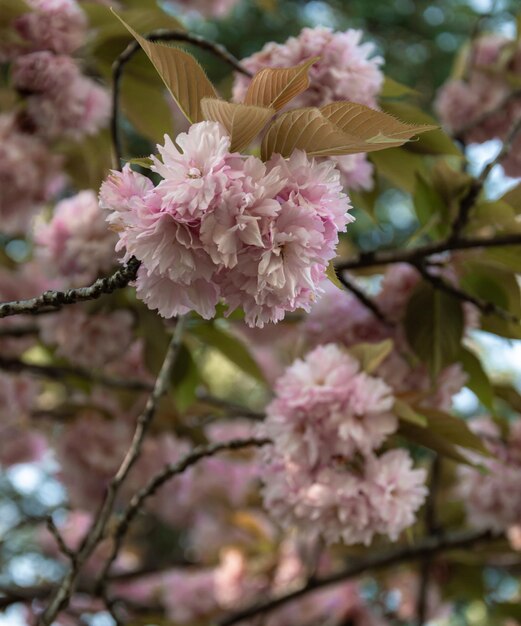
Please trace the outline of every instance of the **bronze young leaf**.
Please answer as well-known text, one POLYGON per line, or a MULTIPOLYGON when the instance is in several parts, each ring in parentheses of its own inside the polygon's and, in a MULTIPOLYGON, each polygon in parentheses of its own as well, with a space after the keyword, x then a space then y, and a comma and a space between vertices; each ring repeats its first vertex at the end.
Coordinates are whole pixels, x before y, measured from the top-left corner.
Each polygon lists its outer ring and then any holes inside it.
POLYGON ((297 66, 280 68, 274 68, 268 67, 261 70, 254 76, 246 94, 244 102, 246 104, 268 107, 272 107, 277 110, 281 109, 291 100, 307 89, 309 86, 309 78, 308 73, 309 69, 320 57, 314 57, 297 66))
POLYGON ((218 94, 207 77, 203 69, 193 56, 179 48, 151 42, 137 34, 119 15, 115 14, 139 43, 151 61, 175 100, 183 113, 191 123, 196 123, 204 119, 201 109, 201 100, 206 97, 217 98, 218 94))
POLYGON ((302 149, 310 156, 334 156, 381 150, 402 145, 415 135, 436 128, 430 125, 414 125, 406 124, 391 116, 351 102, 338 102, 319 108, 296 109, 283 114, 270 126, 264 138, 262 154, 264 159, 276 152, 288 157, 295 149, 302 149))
POLYGON ((260 132, 264 127, 268 121, 275 113, 275 109, 266 107, 232 103, 216 98, 203 98, 201 102, 201 107, 204 118, 208 120, 219 122, 225 127, 229 134, 231 139, 231 152, 239 151, 250 143, 260 132))

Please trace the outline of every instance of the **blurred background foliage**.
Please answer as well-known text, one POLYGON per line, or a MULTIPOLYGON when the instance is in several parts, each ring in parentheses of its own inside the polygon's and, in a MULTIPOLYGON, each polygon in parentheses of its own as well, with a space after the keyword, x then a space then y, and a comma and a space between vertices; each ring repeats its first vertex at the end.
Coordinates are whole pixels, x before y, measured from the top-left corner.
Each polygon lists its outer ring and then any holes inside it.
MULTIPOLYGON (((260 49, 268 41, 283 42, 290 36, 297 35, 303 27, 320 25, 339 30, 358 28, 365 30, 368 39, 374 41, 385 60, 384 70, 387 75, 417 90, 421 95, 422 108, 430 109, 435 91, 450 73, 455 53, 477 28, 481 30, 505 31, 512 34, 515 28, 515 13, 519 8, 518 0, 333 0, 327 2, 314 0, 307 2, 295 0, 248 0, 241 3, 224 19, 217 21, 188 20, 190 30, 194 30, 213 40, 225 42, 228 49, 240 59, 260 49)), ((214 59, 205 59, 205 66, 213 79, 218 80, 229 74, 227 68, 214 59)))

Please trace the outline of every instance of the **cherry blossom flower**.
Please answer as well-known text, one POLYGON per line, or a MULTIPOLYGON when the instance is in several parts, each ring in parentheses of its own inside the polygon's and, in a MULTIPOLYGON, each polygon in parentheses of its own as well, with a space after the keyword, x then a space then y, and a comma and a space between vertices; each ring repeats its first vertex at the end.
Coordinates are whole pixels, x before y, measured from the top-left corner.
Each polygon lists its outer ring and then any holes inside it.
POLYGON ((492 457, 482 457, 478 455, 472 455, 472 459, 485 467, 487 472, 483 472, 478 469, 463 465, 458 466, 458 481, 456 492, 464 503, 468 521, 473 527, 491 530, 498 533, 521 523, 521 499, 518 486, 521 479, 521 438, 519 434, 521 429, 519 419, 513 422, 506 440, 502 439, 498 426, 489 418, 473 419, 469 424, 472 430, 481 436, 486 447, 492 453, 492 457))
POLYGON ((60 202, 56 206, 51 220, 47 223, 40 222, 35 229, 36 252, 38 257, 45 265, 49 272, 53 272, 73 283, 82 284, 93 280, 100 274, 107 273, 113 266, 116 260, 114 249, 117 237, 108 227, 103 214, 99 207, 96 195, 92 190, 86 190, 60 202))
POLYGON ((310 536, 322 535, 327 542, 370 543, 376 533, 388 535, 394 542, 402 531, 414 522, 416 513, 426 497, 425 470, 412 468, 412 459, 405 450, 391 450, 378 457, 375 452, 397 427, 397 419, 391 412, 394 399, 390 388, 382 380, 361 372, 359 363, 339 346, 329 344, 315 349, 302 360, 297 360, 278 381, 275 388, 276 397, 267 408, 266 420, 259 428, 259 433, 270 438, 274 444, 261 451, 264 504, 268 512, 285 527, 297 526, 310 536))
POLYGON ((318 163, 308 159, 302 151, 295 151, 287 161, 276 154, 266 165, 255 157, 229 152, 230 138, 216 122, 200 122, 178 136, 176 146, 167 136, 164 146, 159 148, 161 160, 155 156, 153 169, 163 177, 155 188, 148 179, 125 168, 122 173, 114 172, 101 187, 100 204, 111 211, 107 219, 119 235, 118 250, 125 250, 125 259, 133 255, 143 262, 136 281, 137 295, 166 318, 193 310, 206 318, 211 318, 220 299, 225 301, 231 311, 238 307, 244 307, 247 324, 262 326, 267 322, 279 321, 286 313, 301 307, 308 310, 320 291, 319 285, 329 262, 334 256, 339 234, 353 218, 348 214, 349 202, 341 190, 338 172, 330 162, 318 163))
POLYGON ((14 117, 9 114, 1 114, 0 119, 0 208, 1 228, 2 232, 11 234, 24 231, 37 208, 51 197, 54 185, 58 176, 60 160, 57 156, 50 154, 46 146, 35 136, 23 133, 18 129, 14 117))
POLYGON ((26 0, 32 11, 23 14, 15 19, 14 28, 25 43, 30 51, 47 50, 60 54, 70 54, 79 48, 85 42, 87 31, 87 20, 83 11, 75 0, 26 0))
POLYGON ((70 306, 55 314, 46 316, 41 322, 41 335, 43 342, 51 346, 56 346, 57 354, 75 364, 89 368, 100 368, 122 357, 132 342, 132 330, 134 322, 133 316, 129 311, 121 310, 106 313, 101 312, 90 315, 81 307, 70 306))

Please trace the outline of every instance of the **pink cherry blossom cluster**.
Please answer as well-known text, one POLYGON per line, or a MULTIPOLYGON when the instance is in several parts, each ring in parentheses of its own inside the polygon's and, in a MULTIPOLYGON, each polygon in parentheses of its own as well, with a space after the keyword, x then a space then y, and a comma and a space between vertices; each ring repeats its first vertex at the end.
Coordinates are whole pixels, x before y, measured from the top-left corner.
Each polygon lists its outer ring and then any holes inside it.
POLYGON ((0 233, 17 234, 25 230, 35 208, 51 198, 60 182, 60 159, 49 152, 47 145, 39 138, 20 129, 17 118, 12 113, 2 113, 0 119, 0 233))
MULTIPOLYGON (((240 61, 253 74, 265 67, 285 67, 297 65, 313 57, 321 57, 309 70, 310 87, 292 102, 292 106, 299 107, 322 106, 336 100, 348 100, 377 109, 377 98, 383 85, 384 76, 380 68, 384 60, 375 54, 375 45, 370 42, 362 43, 363 31, 351 29, 344 32, 334 32, 327 27, 303 28, 298 37, 292 37, 282 44, 270 42, 260 51, 240 61)), ((344 187, 351 189, 369 189, 373 186, 372 175, 373 169, 365 154, 334 157, 341 174, 344 187)), ((250 79, 237 73, 233 90, 234 101, 240 102, 244 100, 250 79)))
POLYGON ((490 417, 475 418, 469 423, 472 430, 481 436, 486 447, 491 453, 491 457, 483 457, 473 453, 471 460, 484 467, 485 471, 465 465, 458 466, 458 477, 457 494, 464 502, 469 523, 474 527, 488 529, 498 533, 521 523, 521 496, 519 488, 521 477, 521 421, 518 416, 509 426, 507 435, 503 438, 499 426, 490 417))
POLYGON ((34 236, 36 247, 36 257, 49 275, 63 278, 72 285, 81 285, 92 281, 100 274, 105 274, 117 263, 114 249, 117 239, 116 235, 107 227, 104 212, 100 209, 96 195, 92 190, 85 190, 67 199, 61 201, 55 206, 51 220, 46 223, 42 220, 36 225, 34 236))
POLYGON ((258 158, 230 152, 230 139, 221 125, 214 122, 200 122, 178 136, 175 144, 167 137, 159 150, 162 160, 154 156, 152 169, 163 177, 156 187, 148 178, 125 167, 124 172, 114 172, 102 186, 100 193, 100 206, 111 210, 108 220, 119 236, 117 250, 125 250, 125 259, 134 256, 142 262, 136 283, 138 296, 149 306, 167 318, 194 310, 207 319, 214 315, 216 304, 223 299, 230 311, 243 306, 247 324, 262 327, 265 323, 281 321, 286 312, 301 308, 309 310, 317 294, 329 261, 334 257, 339 232, 353 219, 349 214, 349 199, 342 193, 338 172, 331 162, 318 163, 307 158, 305 152, 295 151, 288 160, 275 154, 266 165, 258 158))
POLYGON ((375 534, 385 534, 395 541, 401 532, 414 522, 416 513, 426 497, 425 470, 413 468, 411 458, 405 449, 390 450, 378 456, 377 451, 388 436, 397 430, 397 420, 392 411, 394 400, 391 388, 382 380, 362 372, 359 362, 335 344, 316 347, 304 360, 297 360, 278 381, 275 387, 276 397, 267 408, 267 416, 259 431, 274 442, 261 452, 264 502, 267 509, 285 527, 297 526, 311 536, 322 535, 328 543, 342 541, 347 544, 370 543, 375 534))
POLYGON ((14 45, 4 53, 9 60, 23 52, 30 52, 48 50, 58 54, 71 54, 84 44, 87 36, 87 20, 83 11, 75 0, 25 0, 31 10, 15 18, 12 27, 22 41, 14 45))
POLYGON ((77 61, 67 55, 58 55, 46 50, 23 55, 17 58, 13 65, 12 79, 14 87, 25 95, 25 123, 30 125, 34 132, 46 139, 53 139, 64 137, 79 139, 85 135, 95 134, 99 129, 107 125, 110 113, 110 98, 107 90, 92 79, 83 75, 77 61))
MULTIPOLYGON (((521 76, 521 47, 513 41, 504 36, 496 34, 487 34, 475 39, 467 55, 467 65, 465 73, 461 78, 451 79, 442 86, 438 94, 435 106, 441 119, 448 130, 461 136, 466 143, 479 143, 495 138, 503 140, 511 127, 521 114, 521 97, 511 97, 515 88, 511 77, 521 76)), ((521 148, 521 141, 518 137, 508 157, 503 160, 502 164, 507 175, 516 177, 521 175, 521 160, 519 156, 521 148)))
POLYGON ((0 373, 0 465, 9 466, 17 463, 38 461, 41 457, 46 448, 45 437, 33 429, 30 424, 30 412, 34 405, 40 386, 30 377, 23 375, 12 375, 0 373))
POLYGON ((131 312, 123 309, 110 312, 87 313, 83 307, 76 305, 66 308, 58 313, 43 317, 40 323, 41 339, 45 344, 56 347, 56 355, 64 358, 75 364, 89 368, 99 368, 110 365, 112 362, 123 358, 131 343, 133 335, 134 318, 131 312))

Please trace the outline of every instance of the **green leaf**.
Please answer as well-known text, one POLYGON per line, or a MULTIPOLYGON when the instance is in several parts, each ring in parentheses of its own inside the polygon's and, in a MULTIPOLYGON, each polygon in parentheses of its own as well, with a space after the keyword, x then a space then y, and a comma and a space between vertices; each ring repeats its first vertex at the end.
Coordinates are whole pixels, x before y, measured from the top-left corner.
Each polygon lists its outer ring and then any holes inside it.
POLYGON ((421 361, 427 364, 433 377, 437 376, 443 367, 456 361, 459 355, 464 326, 463 312, 461 302, 450 295, 436 289, 431 285, 425 282, 421 282, 414 291, 407 305, 405 320, 405 329, 408 342, 415 354, 419 357, 421 361))
POLYGON ((499 398, 505 402, 517 413, 521 413, 521 395, 512 385, 506 384, 495 384, 493 387, 494 394, 499 398))
POLYGON ((210 346, 216 349, 232 362, 238 366, 242 371, 261 382, 265 384, 265 379, 257 363, 243 343, 235 336, 210 323, 204 323, 194 326, 189 332, 195 336, 205 344, 210 346))
POLYGON ((428 422, 427 418, 420 414, 407 403, 400 399, 396 399, 393 408, 393 413, 401 420, 415 425, 424 428, 427 426, 428 422))
POLYGON ((360 363, 362 370, 368 374, 374 372, 389 355, 392 352, 394 343, 391 339, 388 339, 378 343, 361 343, 349 348, 348 351, 350 355, 357 359, 360 363))
POLYGON ((420 445, 456 462, 469 465, 469 460, 448 440, 426 427, 423 427, 405 420, 401 420, 399 426, 398 433, 411 442, 420 445))
POLYGON ((521 273, 521 246, 509 246, 501 247, 496 247, 490 248, 482 252, 481 260, 487 264, 494 265, 502 269, 512 270, 517 274, 521 273))
POLYGON ((417 174, 413 197, 413 201, 417 216, 422 226, 433 222, 433 217, 438 216, 437 224, 433 229, 433 234, 438 237, 442 237, 447 234, 450 228, 449 212, 449 208, 444 199, 436 189, 431 185, 427 181, 421 174, 417 174))
POLYGON ((367 213, 373 222, 376 222, 375 212, 376 208, 376 203, 380 195, 381 191, 376 181, 372 188, 370 191, 362 190, 349 190, 349 196, 353 205, 356 209, 360 208, 367 213))
POLYGON ((337 274, 334 265, 334 263, 331 259, 326 270, 326 275, 329 280, 338 288, 343 291, 344 287, 340 281, 337 274))
POLYGON ((0 4, 0 28, 5 28, 9 27, 12 21, 18 17, 32 10, 25 0, 2 0, 0 4))
POLYGON ((121 87, 121 103, 123 111, 134 127, 139 133, 156 143, 162 143, 165 134, 173 135, 173 113, 167 101, 168 95, 162 84, 159 89, 155 85, 150 85, 128 74, 124 74, 121 87))
POLYGON ((466 348, 462 348, 459 360, 468 376, 468 380, 466 386, 473 391, 483 405, 492 411, 493 409, 493 401, 494 395, 491 383, 482 365, 480 360, 473 352, 466 348))
POLYGON ((499 232, 521 232, 521 225, 517 220, 516 210, 509 204, 503 200, 498 200, 494 201, 488 201, 478 202, 474 207, 471 213, 467 229, 469 232, 478 231, 482 229, 489 231, 492 229, 499 232))
POLYGON ((463 156, 460 150, 449 136, 441 129, 437 128, 438 122, 432 117, 417 107, 408 103, 394 101, 390 102, 386 101, 382 105, 383 110, 401 119, 405 119, 409 122, 413 123, 431 125, 436 127, 422 135, 416 140, 406 145, 406 149, 414 152, 418 152, 426 154, 463 156))
POLYGON ((395 186, 408 192, 413 193, 415 187, 418 174, 428 177, 428 170, 424 158, 421 156, 408 151, 402 147, 398 148, 392 148, 384 151, 371 153, 368 158, 374 165, 379 175, 384 177, 395 186))
POLYGON ((422 408, 422 412, 428 420, 427 428, 433 433, 447 441, 449 441, 453 444, 489 457, 490 453, 484 445, 480 437, 470 430, 468 424, 463 418, 457 417, 436 409, 426 408, 422 408))
POLYGON ((514 187, 501 196, 500 200, 510 205, 515 210, 516 214, 521 214, 521 183, 520 183, 514 187))
POLYGON ((126 160, 126 163, 139 166, 143 168, 150 169, 153 163, 152 159, 149 157, 142 157, 138 158, 134 158, 126 160))
POLYGON ((464 290, 477 297, 487 302, 491 302, 497 306, 508 310, 511 303, 511 294, 515 293, 519 294, 519 290, 515 276, 511 273, 497 268, 485 265, 481 259, 478 261, 471 260, 463 263, 464 273, 461 279, 461 285, 464 290))
POLYGON ((201 382, 200 374, 196 363, 187 345, 183 344, 180 349, 177 360, 172 373, 172 380, 171 387, 176 406, 179 411, 183 412, 197 400, 196 391, 201 382))
POLYGON ((380 97, 385 98, 400 98, 406 96, 420 96, 419 92, 395 80, 388 76, 385 76, 383 85, 382 89, 380 93, 380 97))
POLYGON ((111 141, 108 131, 103 131, 94 135, 85 137, 81 141, 72 141, 61 143, 56 150, 63 155, 65 160, 65 169, 78 189, 89 188, 98 189, 112 166, 111 159, 111 141))

